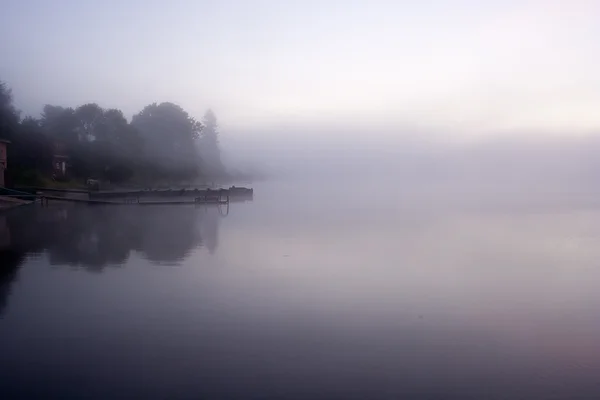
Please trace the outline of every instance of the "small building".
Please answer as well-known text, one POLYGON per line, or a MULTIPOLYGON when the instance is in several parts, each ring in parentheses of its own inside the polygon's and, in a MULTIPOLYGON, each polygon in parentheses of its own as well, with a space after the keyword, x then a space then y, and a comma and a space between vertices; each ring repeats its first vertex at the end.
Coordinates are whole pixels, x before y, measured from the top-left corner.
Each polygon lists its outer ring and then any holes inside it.
POLYGON ((0 187, 4 187, 5 185, 5 171, 7 168, 7 147, 9 143, 11 142, 6 140, 0 139, 0 187))
POLYGON ((53 161, 52 159, 53 167, 53 178, 59 180, 66 179, 68 174, 69 157, 67 154, 66 147, 59 143, 54 143, 53 161))

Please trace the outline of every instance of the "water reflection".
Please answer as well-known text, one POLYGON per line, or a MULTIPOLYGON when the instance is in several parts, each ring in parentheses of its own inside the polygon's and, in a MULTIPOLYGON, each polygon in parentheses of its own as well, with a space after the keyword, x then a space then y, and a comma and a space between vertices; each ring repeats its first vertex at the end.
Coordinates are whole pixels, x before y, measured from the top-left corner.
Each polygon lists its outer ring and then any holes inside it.
POLYGON ((19 267, 24 260, 23 254, 9 250, 2 249, 4 250, 0 250, 0 317, 2 316, 7 304, 13 282, 17 279, 19 267))
POLYGON ((309 203, 301 191, 289 196, 264 195, 249 207, 235 205, 225 227, 217 209, 174 208, 122 208, 24 209, 23 215, 9 214, 10 250, 22 257, 39 252, 44 255, 3 276, 3 293, 13 292, 0 331, 0 398, 174 398, 366 398, 547 399, 600 398, 597 376, 600 365, 600 334, 597 260, 600 256, 600 212, 596 209, 565 209, 535 212, 487 207, 487 211, 427 204, 385 198, 375 205, 370 196, 347 196, 344 202, 309 203), (74 265, 94 270, 93 264, 120 265, 125 258, 128 266, 117 273, 74 273, 68 268, 44 268, 49 261, 65 263, 65 256, 74 265), (156 264, 181 263, 181 268, 149 268, 139 255, 156 264), (198 268, 203 263, 217 268, 198 268))
POLYGON ((216 251, 218 244, 219 225, 223 214, 217 207, 209 206, 194 207, 182 206, 114 207, 57 206, 48 208, 30 207, 14 211, 2 217, 0 228, 4 251, 0 263, 4 266, 12 258, 16 268, 30 254, 47 254, 50 265, 79 267, 98 272, 109 266, 121 266, 126 263, 132 252, 137 252, 144 258, 156 264, 176 265, 182 261, 195 249, 205 245, 211 254, 216 251))
POLYGON ((18 274, 18 270, 25 258, 23 253, 15 250, 11 249, 11 240, 10 231, 7 220, 6 215, 0 215, 0 317, 2 316, 3 312, 6 307, 12 284, 16 279, 18 274))

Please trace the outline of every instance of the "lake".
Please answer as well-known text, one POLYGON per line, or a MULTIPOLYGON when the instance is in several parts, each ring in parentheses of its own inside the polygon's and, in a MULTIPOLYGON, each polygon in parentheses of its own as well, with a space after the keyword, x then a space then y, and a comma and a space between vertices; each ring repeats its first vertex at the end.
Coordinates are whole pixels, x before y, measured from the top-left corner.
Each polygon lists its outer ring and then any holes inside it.
POLYGON ((600 201, 600 197, 584 193, 495 193, 489 190, 451 192, 442 188, 403 188, 363 181, 360 186, 319 184, 275 182, 255 185, 254 201, 220 206, 25 206, 0 215, 0 399, 400 399, 600 399, 600 201))

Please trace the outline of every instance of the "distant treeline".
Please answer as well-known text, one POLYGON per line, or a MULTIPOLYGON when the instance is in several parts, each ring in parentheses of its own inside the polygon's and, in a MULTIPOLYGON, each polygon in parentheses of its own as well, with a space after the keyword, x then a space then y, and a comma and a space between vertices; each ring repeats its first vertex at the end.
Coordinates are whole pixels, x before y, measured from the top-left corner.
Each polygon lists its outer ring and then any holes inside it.
POLYGON ((216 115, 211 110, 207 111, 202 121, 197 121, 178 105, 171 103, 149 104, 128 122, 123 113, 117 109, 105 109, 94 103, 86 104, 74 108, 51 105, 45 105, 39 119, 28 116, 21 120, 20 112, 14 107, 11 89, 0 81, 0 139, 9 140, 7 182, 14 184, 38 184, 44 179, 67 180, 83 182, 91 178, 116 184, 135 183, 149 185, 159 182, 185 182, 217 180, 227 177, 220 156, 216 115), (57 159, 67 160, 66 174, 57 173, 57 159))

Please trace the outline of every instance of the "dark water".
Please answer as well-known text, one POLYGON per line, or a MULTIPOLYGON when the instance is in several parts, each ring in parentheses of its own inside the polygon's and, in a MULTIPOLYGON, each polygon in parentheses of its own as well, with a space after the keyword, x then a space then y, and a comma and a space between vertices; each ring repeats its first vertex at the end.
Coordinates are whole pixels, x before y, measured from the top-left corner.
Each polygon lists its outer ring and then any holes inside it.
POLYGON ((60 206, 23 208, 0 216, 0 395, 0 399, 132 399, 600 399, 600 209, 587 197, 523 197, 497 202, 491 197, 454 196, 424 191, 420 195, 368 185, 362 189, 324 187, 317 197, 306 187, 271 184, 256 187, 254 202, 231 204, 228 214, 215 206, 99 207, 60 206))

